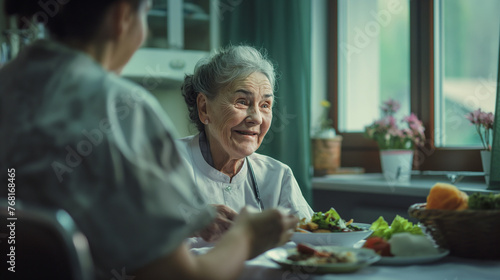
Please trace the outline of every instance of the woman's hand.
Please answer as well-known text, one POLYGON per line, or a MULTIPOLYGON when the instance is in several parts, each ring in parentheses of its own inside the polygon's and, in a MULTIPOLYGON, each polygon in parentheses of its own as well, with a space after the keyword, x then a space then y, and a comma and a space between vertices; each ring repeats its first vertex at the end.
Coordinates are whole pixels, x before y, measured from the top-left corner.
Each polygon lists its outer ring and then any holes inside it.
POLYGON ((284 244, 289 241, 299 221, 298 217, 291 215, 280 209, 272 209, 266 210, 261 213, 251 213, 254 212, 251 207, 244 207, 235 222, 239 226, 241 225, 245 227, 250 238, 250 247, 251 249, 250 258, 255 257, 264 252, 270 249, 284 244))
MULTIPOLYGON (((245 207, 236 218, 232 227, 211 250, 204 254, 196 256, 189 252, 189 248, 184 244, 166 256, 145 266, 141 269, 134 272, 138 279, 236 279, 243 269, 247 259, 255 257, 269 249, 286 243, 290 238, 298 222, 298 218, 279 209, 271 209, 255 214, 251 207, 245 207)), ((214 205, 220 215, 233 223, 231 219, 236 217, 234 211, 223 205, 214 205)))
POLYGON ((214 242, 218 240, 232 225, 234 219, 239 215, 234 210, 229 207, 225 205, 211 205, 215 207, 217 214, 215 218, 212 223, 199 232, 198 236, 202 237, 205 241, 210 242, 214 242))

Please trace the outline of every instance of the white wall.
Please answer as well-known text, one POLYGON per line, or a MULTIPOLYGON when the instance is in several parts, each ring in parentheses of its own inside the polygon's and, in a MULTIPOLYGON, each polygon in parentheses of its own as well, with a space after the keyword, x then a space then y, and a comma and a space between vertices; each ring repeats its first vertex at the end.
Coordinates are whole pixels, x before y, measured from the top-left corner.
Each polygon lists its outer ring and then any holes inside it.
POLYGON ((158 100, 161 105, 174 124, 177 130, 179 137, 182 137, 195 134, 198 132, 194 125, 190 123, 188 115, 188 110, 181 92, 180 84, 174 84, 166 88, 156 89, 151 91, 158 100))

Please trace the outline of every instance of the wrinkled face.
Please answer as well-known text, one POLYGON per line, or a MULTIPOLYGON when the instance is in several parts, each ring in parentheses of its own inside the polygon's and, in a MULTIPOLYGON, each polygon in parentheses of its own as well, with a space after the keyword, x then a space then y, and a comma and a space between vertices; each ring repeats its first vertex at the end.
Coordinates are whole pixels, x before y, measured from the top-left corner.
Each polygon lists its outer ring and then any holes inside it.
POLYGON ((270 127, 272 119, 272 107, 274 99, 273 90, 269 81, 265 75, 259 72, 255 72, 243 80, 234 82, 229 86, 217 94, 216 98, 207 101, 207 116, 209 120, 209 124, 205 126, 207 135, 210 140, 212 155, 215 153, 224 153, 233 159, 241 159, 253 153, 258 149, 270 127))

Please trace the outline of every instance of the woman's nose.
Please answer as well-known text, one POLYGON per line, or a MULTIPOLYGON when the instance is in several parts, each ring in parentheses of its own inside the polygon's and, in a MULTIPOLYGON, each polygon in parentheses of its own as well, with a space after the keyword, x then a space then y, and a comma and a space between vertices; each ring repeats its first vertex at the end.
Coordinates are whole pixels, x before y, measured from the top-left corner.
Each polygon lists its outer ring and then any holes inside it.
POLYGON ((253 106, 248 109, 248 115, 246 119, 247 122, 250 122, 256 124, 261 124, 262 122, 262 115, 258 108, 257 108, 253 106))

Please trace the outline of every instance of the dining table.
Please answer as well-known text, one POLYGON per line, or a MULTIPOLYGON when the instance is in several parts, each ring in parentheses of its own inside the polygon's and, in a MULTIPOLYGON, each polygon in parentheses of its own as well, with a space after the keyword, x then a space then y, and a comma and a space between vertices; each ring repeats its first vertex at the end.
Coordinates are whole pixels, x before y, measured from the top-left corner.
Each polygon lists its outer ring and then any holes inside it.
MULTIPOLYGON (((492 260, 474 259, 459 257, 448 255, 440 259, 431 262, 414 264, 410 263, 392 265, 378 264, 377 262, 353 272, 345 273, 339 273, 317 274, 311 273, 305 269, 297 266, 290 269, 284 269, 269 257, 271 250, 245 262, 246 263, 244 269, 239 279, 244 280, 250 279, 269 280, 325 280, 323 279, 348 280, 353 279, 360 280, 364 279, 377 280, 476 280, 486 279, 489 280, 500 279, 500 260, 492 260)), ((296 246, 294 242, 289 242, 282 247, 285 248, 292 248, 296 246)))

